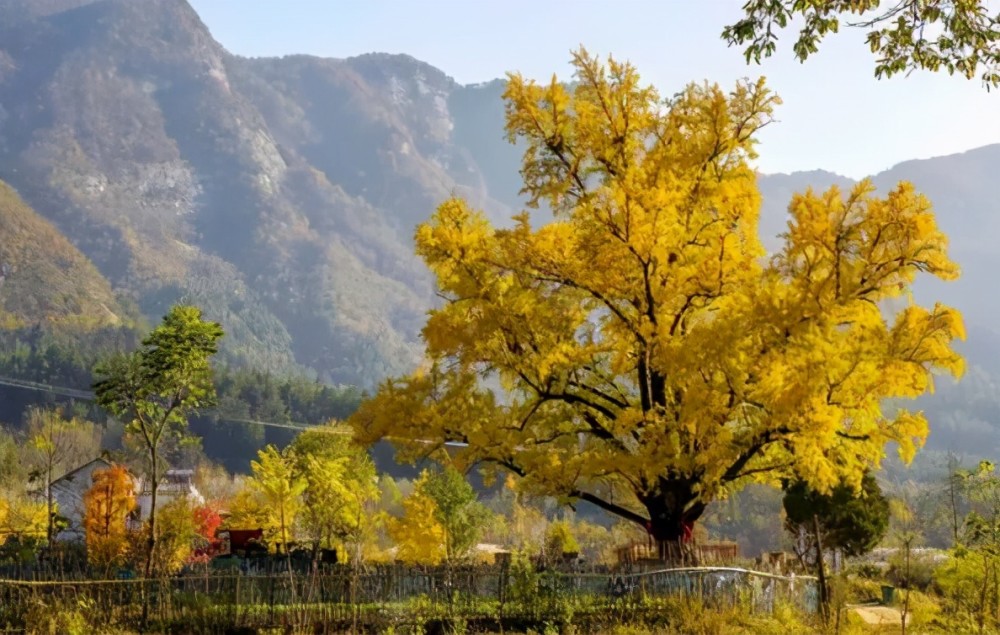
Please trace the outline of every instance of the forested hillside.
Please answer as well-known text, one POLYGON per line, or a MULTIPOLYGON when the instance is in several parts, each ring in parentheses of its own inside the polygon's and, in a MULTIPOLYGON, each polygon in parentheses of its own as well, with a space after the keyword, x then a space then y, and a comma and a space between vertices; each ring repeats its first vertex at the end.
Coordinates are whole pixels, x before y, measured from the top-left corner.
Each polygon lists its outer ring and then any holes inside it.
POLYGON ((0 182, 0 322, 8 328, 41 323, 91 325, 95 327, 127 323, 130 317, 119 304, 110 286, 88 259, 49 223, 27 206, 7 184, 0 182))

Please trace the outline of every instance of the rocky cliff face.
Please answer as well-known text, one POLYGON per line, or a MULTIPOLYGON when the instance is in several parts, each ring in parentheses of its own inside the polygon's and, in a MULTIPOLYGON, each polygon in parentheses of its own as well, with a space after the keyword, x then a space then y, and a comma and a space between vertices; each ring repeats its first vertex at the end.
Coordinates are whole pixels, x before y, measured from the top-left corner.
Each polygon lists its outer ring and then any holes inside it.
POLYGON ((368 383, 412 367, 418 358, 417 334, 433 296, 429 278, 411 253, 412 228, 451 192, 468 196, 499 218, 509 215, 507 207, 491 198, 486 179, 469 151, 455 142, 456 117, 451 112, 451 95, 464 90, 441 72, 409 57, 372 55, 344 61, 297 57, 253 60, 234 58, 215 42, 189 5, 172 0, 52 1, 5 0, 0 11, 0 174, 90 257, 115 288, 129 294, 151 318, 182 297, 201 304, 228 329, 226 353, 234 361, 283 368, 305 365, 330 381, 368 383))

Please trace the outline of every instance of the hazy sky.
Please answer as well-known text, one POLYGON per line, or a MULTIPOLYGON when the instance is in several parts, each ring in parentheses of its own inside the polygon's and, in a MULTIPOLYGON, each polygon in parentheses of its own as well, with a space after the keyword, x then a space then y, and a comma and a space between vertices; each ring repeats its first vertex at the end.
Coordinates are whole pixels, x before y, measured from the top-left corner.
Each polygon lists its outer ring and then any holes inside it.
POLYGON ((568 75, 569 51, 582 44, 595 54, 611 53, 634 63, 643 77, 665 94, 672 94, 689 81, 707 79, 731 86, 736 78, 765 76, 784 101, 777 114, 779 122, 762 132, 759 166, 765 173, 821 168, 856 177, 876 172, 904 160, 958 152, 1000 141, 1000 91, 987 92, 979 81, 924 72, 877 82, 873 77, 873 60, 859 32, 846 30, 827 39, 817 55, 801 65, 791 55, 792 32, 786 32, 776 56, 759 66, 746 64, 740 50, 728 47, 719 37, 722 28, 740 15, 741 0, 300 0, 189 0, 217 39, 233 53, 248 56, 276 56, 299 53, 342 58, 369 52, 405 53, 432 64, 462 83, 486 82, 512 70, 541 79, 568 75))

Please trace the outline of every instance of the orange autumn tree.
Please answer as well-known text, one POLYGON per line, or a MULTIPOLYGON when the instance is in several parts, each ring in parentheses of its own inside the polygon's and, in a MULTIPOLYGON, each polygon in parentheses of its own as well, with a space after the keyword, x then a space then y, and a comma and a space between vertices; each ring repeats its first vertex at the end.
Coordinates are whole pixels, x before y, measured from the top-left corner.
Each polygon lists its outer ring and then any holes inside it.
POLYGON ((198 562, 207 562, 214 554, 217 543, 216 533, 222 524, 222 518, 220 514, 218 504, 214 502, 209 502, 196 506, 193 510, 195 529, 199 543, 195 551, 194 560, 198 562))
POLYGON ((911 303, 893 316, 882 312, 886 301, 905 296, 918 273, 949 280, 958 276, 928 201, 905 182, 880 197, 867 181, 850 190, 794 195, 783 248, 768 257, 758 237, 760 198, 753 166, 757 132, 770 123, 777 99, 761 82, 740 82, 729 94, 713 84, 694 84, 668 100, 642 83, 633 66, 610 59, 605 65, 582 50, 574 56, 575 78, 571 88, 555 79, 544 86, 512 74, 505 92, 508 136, 525 144, 522 174, 529 207, 549 206, 555 221, 534 225, 529 211, 517 216, 510 228, 497 228, 460 198, 449 199, 416 232, 417 251, 435 275, 445 303, 432 311, 423 332, 429 363, 411 377, 387 381, 351 420, 359 438, 367 442, 389 437, 399 446, 402 458, 418 459, 453 441, 466 445, 448 450, 455 465, 492 464, 520 476, 522 491, 588 502, 646 527, 661 544, 681 540, 710 503, 752 481, 802 480, 821 493, 842 482, 857 486, 866 470, 879 464, 887 444, 894 441, 907 461, 926 438, 928 424, 920 412, 882 410, 886 398, 915 398, 931 389, 934 370, 960 374, 963 363, 950 344, 964 335, 960 313, 941 304, 927 308, 911 303), (483 385, 483 377, 500 379, 502 397, 483 385))
POLYGON ((128 549, 128 537, 127 518, 136 506, 133 479, 124 466, 115 465, 105 469, 95 470, 92 476, 93 484, 84 495, 84 526, 88 560, 93 566, 108 569, 121 563, 128 549))

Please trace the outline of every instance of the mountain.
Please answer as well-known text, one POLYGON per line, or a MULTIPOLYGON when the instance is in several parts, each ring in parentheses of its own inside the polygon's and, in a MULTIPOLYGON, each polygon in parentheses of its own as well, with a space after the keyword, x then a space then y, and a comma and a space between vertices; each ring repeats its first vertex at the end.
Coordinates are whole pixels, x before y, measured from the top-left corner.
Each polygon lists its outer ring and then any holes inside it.
POLYGON ((55 227, 23 202, 9 185, 0 181, 0 324, 9 329, 28 324, 43 323, 69 325, 116 326, 133 318, 119 303, 109 283, 86 257, 75 248, 55 227))
POLYGON ((434 296, 429 276, 411 252, 413 226, 451 192, 468 196, 498 219, 511 215, 508 206, 491 198, 473 155, 489 154, 483 145, 460 146, 454 136, 475 137, 474 122, 450 115, 450 98, 469 93, 440 71, 406 56, 369 55, 345 61, 296 56, 277 59, 240 59, 225 52, 186 3, 174 0, 49 1, 1 0, 0 39, 0 175, 89 257, 111 284, 154 320, 179 298, 198 303, 228 330, 222 354, 231 362, 275 369, 311 369, 323 380, 367 385, 412 367, 421 355, 416 336, 434 296))
MULTIPOLYGON (((420 357, 419 331, 435 298, 432 280, 412 251, 413 228, 451 193, 467 197, 500 224, 521 207, 519 168, 521 148, 505 141, 501 80, 463 87, 438 69, 404 55, 371 54, 343 60, 296 55, 279 58, 241 58, 226 52, 184 0, 0 0, 0 174, 38 214, 17 203, 0 203, 0 238, 5 244, 17 225, 41 246, 29 248, 37 273, 11 301, 12 276, 0 291, 1 309, 27 323, 44 320, 53 301, 62 315, 121 316, 131 304, 148 319, 156 320, 179 298, 196 302, 227 329, 222 355, 230 363, 276 371, 308 371, 325 381, 370 386, 388 375, 410 370, 420 357), (27 287, 39 289, 34 308, 27 287)), ((1000 382, 1000 297, 988 291, 1000 259, 991 245, 1000 234, 991 179, 1000 163, 1000 145, 956 155, 903 163, 871 178, 882 192, 905 178, 931 198, 964 276, 956 283, 921 282, 914 293, 919 301, 943 300, 962 309, 969 325, 970 388, 942 380, 940 394, 924 404, 939 419, 961 417, 982 422, 988 432, 1000 427, 1000 400, 980 398, 1000 382), (976 404, 974 413, 956 415, 955 403, 976 404)), ((765 202, 760 225, 766 246, 776 248, 792 192, 850 186, 854 181, 825 171, 759 176, 765 202)), ((964 428, 958 420, 936 426, 931 442, 943 448, 964 428)))

